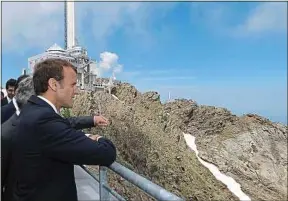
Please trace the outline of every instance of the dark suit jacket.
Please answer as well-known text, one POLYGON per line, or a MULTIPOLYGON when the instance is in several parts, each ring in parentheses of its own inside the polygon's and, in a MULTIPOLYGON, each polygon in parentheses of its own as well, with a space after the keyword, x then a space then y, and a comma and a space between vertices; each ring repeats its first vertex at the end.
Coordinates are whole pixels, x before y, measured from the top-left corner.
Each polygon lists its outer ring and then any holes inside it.
POLYGON ((16 112, 13 116, 4 123, 1 126, 2 131, 1 134, 1 188, 1 195, 2 199, 0 200, 4 200, 3 195, 3 188, 5 188, 7 184, 8 173, 10 162, 9 163, 11 156, 11 143, 12 139, 15 134, 15 121, 17 121, 17 117, 16 112))
POLYGON ((10 118, 16 111, 15 107, 14 106, 12 100, 10 103, 5 105, 2 107, 1 108, 1 124, 2 124, 10 118))
MULTIPOLYGON (((18 119, 18 117, 15 112, 10 118, 1 125, 2 130, 1 131, 1 183, 2 187, 5 187, 7 182, 8 175, 11 156, 11 149, 13 136, 15 136, 16 130, 16 126, 18 119)), ((71 117, 66 119, 70 122, 71 127, 75 128, 76 129, 81 129, 90 128, 94 126, 94 120, 92 116, 84 116, 80 117, 71 117)))
POLYGON ((8 101, 7 96, 5 97, 1 100, 1 107, 8 104, 8 101))
POLYGON ((102 138, 96 142, 86 137, 82 131, 78 131, 71 127, 69 121, 56 114, 52 107, 44 101, 36 96, 32 96, 22 110, 18 119, 15 123, 16 131, 15 137, 13 137, 13 150, 10 170, 15 176, 15 181, 9 179, 8 184, 4 194, 5 200, 14 201, 77 201, 77 195, 74 174, 74 165, 80 165, 84 164, 93 165, 101 165, 108 166, 116 160, 116 150, 112 142, 108 139, 102 138))

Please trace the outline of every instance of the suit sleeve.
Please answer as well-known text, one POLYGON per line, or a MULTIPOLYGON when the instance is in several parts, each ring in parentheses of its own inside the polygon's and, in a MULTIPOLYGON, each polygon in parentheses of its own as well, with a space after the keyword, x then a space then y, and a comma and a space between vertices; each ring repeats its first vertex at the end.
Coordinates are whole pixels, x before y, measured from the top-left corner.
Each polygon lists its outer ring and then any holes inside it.
POLYGON ((44 132, 40 139, 42 146, 43 153, 48 157, 77 165, 96 165, 109 166, 115 161, 116 157, 116 149, 112 142, 105 138, 99 139, 97 142, 85 136, 85 133, 76 130, 69 125, 69 122, 62 118, 50 118, 43 121, 39 127, 40 131, 44 132))
POLYGON ((1 102, 1 107, 7 105, 8 103, 7 97, 6 97, 2 99, 1 102))
POLYGON ((7 119, 6 115, 4 114, 6 114, 5 109, 5 107, 2 107, 1 110, 1 124, 3 124, 7 119), (4 108, 4 109, 3 110, 3 108, 4 108))
POLYGON ((8 120, 7 115, 7 105, 3 105, 5 106, 1 107, 1 124, 2 124, 6 121, 8 120))
POLYGON ((16 111, 15 107, 14 107, 13 103, 11 103, 4 105, 1 109, 1 124, 2 124, 8 120, 16 111))
POLYGON ((7 185, 6 180, 9 168, 9 161, 11 157, 10 155, 11 143, 13 132, 13 128, 10 121, 6 121, 5 123, 1 125, 2 129, 1 136, 1 182, 2 186, 7 185))
POLYGON ((69 122, 72 128, 77 129, 75 130, 80 130, 82 129, 94 127, 94 117, 92 116, 83 116, 81 117, 71 117, 66 119, 69 121, 69 122))

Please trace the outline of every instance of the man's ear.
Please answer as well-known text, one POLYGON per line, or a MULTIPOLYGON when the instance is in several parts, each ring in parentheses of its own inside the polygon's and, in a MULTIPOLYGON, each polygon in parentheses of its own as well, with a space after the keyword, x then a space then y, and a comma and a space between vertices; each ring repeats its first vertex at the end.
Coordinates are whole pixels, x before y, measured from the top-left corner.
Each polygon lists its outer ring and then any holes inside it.
POLYGON ((54 91, 56 91, 57 87, 57 82, 54 78, 50 78, 48 81, 48 87, 54 91))

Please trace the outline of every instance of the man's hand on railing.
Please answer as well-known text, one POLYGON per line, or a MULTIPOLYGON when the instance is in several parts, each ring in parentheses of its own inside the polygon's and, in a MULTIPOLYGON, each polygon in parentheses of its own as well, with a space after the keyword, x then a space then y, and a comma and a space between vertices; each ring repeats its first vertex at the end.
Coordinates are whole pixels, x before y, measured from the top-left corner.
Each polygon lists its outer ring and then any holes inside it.
POLYGON ((109 123, 108 119, 107 119, 101 115, 99 116, 94 116, 94 125, 97 126, 102 126, 100 127, 104 126, 107 126, 109 123))
POLYGON ((90 135, 89 138, 95 141, 97 141, 101 138, 103 137, 99 135, 90 135))

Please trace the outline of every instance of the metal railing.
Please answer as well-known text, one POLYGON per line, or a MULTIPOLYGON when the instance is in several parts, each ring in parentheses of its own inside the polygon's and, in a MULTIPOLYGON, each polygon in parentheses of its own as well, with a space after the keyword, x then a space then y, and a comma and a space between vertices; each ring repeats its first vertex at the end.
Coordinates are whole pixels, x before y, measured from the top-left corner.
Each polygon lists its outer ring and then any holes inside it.
POLYGON ((99 169, 99 179, 85 167, 81 166, 84 170, 96 180, 99 182, 99 189, 100 201, 105 201, 110 200, 110 198, 109 193, 113 195, 116 199, 123 201, 125 201, 125 199, 115 191, 109 187, 107 180, 107 170, 108 168, 123 178, 139 188, 140 189, 145 192, 152 197, 158 200, 165 201, 183 201, 185 200, 181 198, 170 192, 158 185, 143 177, 122 165, 116 162, 113 163, 113 164, 108 167, 100 166, 99 169))

